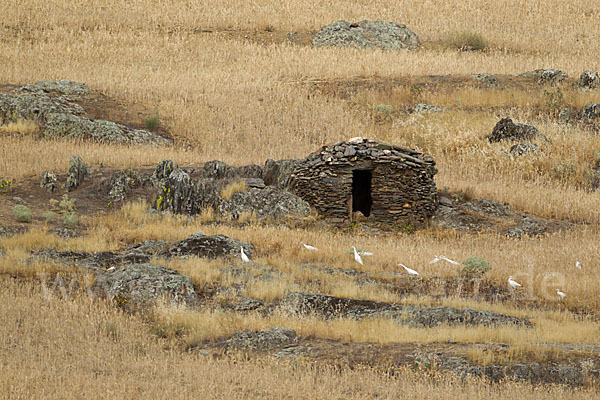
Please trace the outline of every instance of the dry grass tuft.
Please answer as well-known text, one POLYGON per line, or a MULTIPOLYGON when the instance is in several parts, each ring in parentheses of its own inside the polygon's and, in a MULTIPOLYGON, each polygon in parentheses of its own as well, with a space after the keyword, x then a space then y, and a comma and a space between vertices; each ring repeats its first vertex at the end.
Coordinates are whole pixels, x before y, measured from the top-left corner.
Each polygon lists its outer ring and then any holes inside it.
POLYGON ((22 134, 31 134, 39 132, 39 125, 35 121, 20 119, 14 122, 9 122, 6 124, 2 124, 2 120, 0 118, 0 133, 9 134, 19 133, 22 134))
POLYGON ((236 181, 230 183, 226 186, 220 191, 220 195, 224 200, 229 201, 234 194, 238 192, 248 190, 248 187, 245 181, 236 181))

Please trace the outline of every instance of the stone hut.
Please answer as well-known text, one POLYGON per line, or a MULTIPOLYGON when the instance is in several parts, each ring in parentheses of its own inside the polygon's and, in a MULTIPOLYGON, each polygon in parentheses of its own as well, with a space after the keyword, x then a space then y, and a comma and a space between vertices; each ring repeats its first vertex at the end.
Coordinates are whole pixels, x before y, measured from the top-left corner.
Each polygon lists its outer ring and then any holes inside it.
POLYGON ((431 156, 405 148, 387 144, 373 140, 357 137, 345 142, 339 142, 325 146, 297 163, 289 176, 288 189, 315 207, 319 213, 333 222, 343 222, 352 221, 359 211, 370 221, 389 224, 406 223, 421 225, 431 217, 437 208, 438 202, 434 176, 437 172, 435 162, 431 156))

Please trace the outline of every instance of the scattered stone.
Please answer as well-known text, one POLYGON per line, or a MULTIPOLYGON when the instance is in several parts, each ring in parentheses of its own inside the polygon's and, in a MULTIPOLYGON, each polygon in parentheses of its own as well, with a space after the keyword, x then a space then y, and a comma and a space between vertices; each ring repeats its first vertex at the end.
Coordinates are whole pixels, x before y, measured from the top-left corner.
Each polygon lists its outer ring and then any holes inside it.
POLYGON ((57 176, 56 174, 45 171, 42 175, 41 181, 40 183, 40 187, 45 189, 50 192, 54 192, 57 188, 58 181, 57 176))
POLYGON ((150 262, 151 256, 140 251, 126 251, 120 252, 106 251, 93 253, 89 253, 80 251, 58 251, 54 249, 41 249, 32 253, 32 260, 37 259, 47 261, 54 261, 67 266, 74 266, 94 270, 100 270, 124 264, 139 263, 150 262))
POLYGON ((509 151, 513 156, 521 156, 528 153, 535 152, 539 150, 539 146, 537 144, 531 143, 520 143, 512 146, 511 147, 509 151))
POLYGON ((227 215, 236 220, 242 215, 253 215, 259 219, 279 220, 288 216, 308 216, 311 210, 309 204, 297 196, 282 189, 273 186, 269 186, 262 189, 258 189, 254 188, 233 194, 228 201, 220 201, 218 209, 220 215, 227 215))
POLYGON ((595 119, 600 117, 600 103, 592 103, 590 102, 585 105, 582 111, 582 115, 584 118, 591 119, 595 119))
POLYGON ((144 263, 146 264, 129 264, 101 271, 96 277, 95 288, 119 305, 133 304, 146 305, 162 300, 167 296, 171 302, 180 303, 193 303, 197 298, 190 278, 165 267, 144 263))
POLYGON ((206 236, 199 232, 170 246, 166 252, 169 256, 176 257, 185 257, 194 256, 208 258, 214 258, 230 256, 240 257, 242 247, 247 256, 252 259, 254 247, 249 243, 245 242, 222 235, 206 236))
POLYGON ((240 312, 254 311, 260 308, 264 308, 264 302, 260 300, 248 298, 244 298, 239 302, 235 305, 234 310, 240 312))
POLYGON ((117 173, 110 181, 109 186, 109 190, 108 197, 113 201, 124 201, 127 197, 127 193, 134 188, 138 187, 142 184, 142 180, 140 176, 135 171, 131 169, 126 170, 117 172, 117 173))
POLYGON ((149 255, 157 255, 164 252, 167 247, 166 241, 162 240, 148 240, 141 242, 122 251, 125 253, 141 253, 149 255))
POLYGON ((403 24, 379 21, 369 21, 365 20, 355 23, 351 23, 341 20, 332 24, 322 27, 316 34, 312 41, 314 47, 329 46, 353 46, 361 49, 368 48, 379 48, 389 50, 395 50, 406 49, 413 50, 419 46, 419 40, 416 34, 414 33, 403 24))
POLYGON ((415 113, 418 114, 426 112, 439 112, 443 111, 443 109, 439 107, 421 103, 414 106, 410 107, 407 109, 407 113, 411 114, 415 113))
POLYGON ((548 139, 533 126, 520 123, 513 123, 512 119, 508 118, 502 118, 495 126, 491 134, 485 136, 490 143, 504 141, 531 141, 540 138, 546 141, 548 139))
POLYGON ((536 69, 536 70, 525 72, 518 75, 520 77, 530 78, 534 79, 537 83, 544 84, 548 84, 555 85, 564 80, 569 76, 561 70, 549 69, 536 69))
POLYGON ((568 124, 573 118, 573 114, 570 109, 566 108, 565 108, 560 111, 558 116, 558 120, 560 124, 568 124))
POLYGON ((64 239, 68 239, 80 236, 79 232, 73 229, 67 228, 56 228, 55 230, 54 228, 54 233, 59 237, 64 239))
POLYGON ((226 347, 230 350, 235 349, 245 351, 270 351, 294 344, 297 340, 296 333, 293 329, 282 327, 278 327, 267 331, 258 331, 254 332, 240 331, 234 333, 231 338, 226 341, 226 347))
POLYGON ((498 87, 499 83, 498 79, 494 76, 489 74, 483 74, 475 74, 474 73, 473 78, 481 82, 485 85, 489 87, 498 87))
POLYGON ((339 142, 325 146, 297 163, 289 179, 288 189, 316 208, 319 214, 328 218, 331 223, 346 222, 352 219, 352 213, 360 212, 371 221, 392 224, 403 222, 414 224, 425 223, 434 213, 437 207, 437 191, 433 177, 437 172, 435 162, 431 156, 413 150, 368 139, 355 138, 347 142, 339 142), (354 151, 354 156, 344 156, 350 146, 354 151), (353 191, 353 187, 360 189, 353 191))
POLYGON ((577 83, 578 87, 584 90, 594 89, 600 86, 600 78, 598 72, 594 72, 586 70, 579 76, 577 83))
POLYGON ((71 191, 77 188, 93 171, 85 164, 80 156, 72 156, 70 160, 70 165, 68 171, 67 181, 66 182, 65 187, 67 191, 71 191))
POLYGON ((526 235, 532 237, 539 236, 547 232, 547 227, 543 224, 528 216, 524 216, 515 227, 509 229, 506 234, 507 237, 515 239, 519 239, 526 235))

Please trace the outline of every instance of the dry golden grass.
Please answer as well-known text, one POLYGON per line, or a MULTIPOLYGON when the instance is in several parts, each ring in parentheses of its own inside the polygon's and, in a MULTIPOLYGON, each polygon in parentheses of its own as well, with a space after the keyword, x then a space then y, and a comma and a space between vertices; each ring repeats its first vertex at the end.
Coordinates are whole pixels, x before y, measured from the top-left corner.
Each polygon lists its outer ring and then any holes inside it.
POLYGON ((491 386, 481 381, 461 380, 452 376, 433 373, 423 375, 402 369, 393 376, 368 368, 340 369, 301 362, 293 364, 269 359, 249 361, 234 358, 217 360, 192 353, 178 352, 170 342, 156 339, 139 318, 124 314, 104 302, 91 302, 86 298, 73 297, 67 300, 45 296, 41 290, 28 284, 2 280, 0 319, 4 332, 0 337, 0 382, 2 398, 115 398, 115 393, 124 398, 142 397, 153 399, 198 397, 216 399, 276 398, 326 398, 362 399, 369 398, 394 399, 410 393, 412 398, 421 399, 481 398, 500 399, 518 396, 525 400, 567 397, 574 399, 593 399, 598 394, 592 389, 567 389, 559 387, 537 387, 509 382, 491 386))
POLYGON ((39 130, 39 126, 33 121, 20 119, 14 122, 10 122, 3 125, 2 120, 0 117, 0 133, 9 134, 13 133, 28 134, 35 133, 39 130))
POLYGON ((232 182, 223 188, 220 192, 220 196, 225 200, 229 201, 234 194, 241 191, 248 190, 248 187, 245 181, 234 181, 236 182, 232 182))

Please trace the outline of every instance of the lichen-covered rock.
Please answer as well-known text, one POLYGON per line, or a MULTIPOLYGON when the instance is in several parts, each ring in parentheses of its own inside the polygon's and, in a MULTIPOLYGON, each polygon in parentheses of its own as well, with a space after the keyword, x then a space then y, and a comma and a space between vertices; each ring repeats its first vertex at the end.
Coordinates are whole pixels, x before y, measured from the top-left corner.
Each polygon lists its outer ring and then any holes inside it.
POLYGON ((96 277, 95 288, 120 305, 129 304, 148 305, 167 298, 172 302, 179 303, 193 303, 197 298, 190 278, 165 267, 145 263, 143 264, 129 264, 101 271, 96 277))
POLYGON ((364 20, 356 23, 352 23, 341 20, 329 25, 324 26, 317 32, 312 41, 314 47, 329 46, 351 46, 359 48, 379 48, 389 50, 395 50, 406 49, 413 50, 419 46, 419 40, 416 34, 406 27, 406 25, 397 23, 380 21, 370 21, 364 20))
POLYGON ((56 174, 45 171, 42 175, 41 181, 40 183, 40 187, 45 189, 50 192, 54 192, 57 189, 58 181, 56 174))
POLYGON ((263 174, 262 178, 266 185, 276 186, 284 188, 287 187, 290 176, 295 167, 301 160, 299 159, 280 160, 276 161, 271 159, 267 159, 263 168, 263 174))
POLYGON ((14 122, 21 119, 35 121, 43 125, 48 115, 54 113, 71 114, 76 115, 84 112, 82 107, 60 96, 52 96, 42 92, 40 93, 16 95, 10 94, 0 93, 0 118, 5 122, 14 122))
POLYGON ((420 103, 407 109, 407 113, 411 114, 416 113, 414 114, 418 114, 426 112, 441 112, 442 108, 435 106, 427 104, 420 103))
POLYGON ((530 141, 538 139, 542 139, 547 141, 547 138, 542 134, 533 126, 520 123, 515 123, 509 118, 503 118, 495 125, 491 134, 485 136, 490 143, 504 141, 530 141))
POLYGON ((68 174, 65 186, 66 190, 69 191, 73 190, 79 186, 93 171, 85 164, 80 156, 72 156, 70 160, 70 165, 68 170, 68 174))
POLYGON ((227 215, 234 219, 238 219, 243 213, 252 214, 261 219, 268 218, 272 220, 276 220, 288 216, 308 216, 311 210, 309 204, 297 196, 280 188, 270 186, 263 189, 258 189, 254 188, 233 194, 229 200, 224 200, 219 203, 218 210, 220 215, 227 215))
POLYGON ((115 122, 103 120, 95 120, 71 114, 59 113, 49 113, 46 117, 46 121, 42 131, 45 137, 87 138, 106 143, 137 144, 168 144, 169 140, 146 130, 132 129, 121 124, 115 122))
POLYGON ((600 103, 594 103, 590 102, 585 105, 582 111, 582 116, 587 119, 595 119, 600 117, 600 103))
POLYGON ((578 87, 585 90, 594 89, 600 86, 600 77, 598 72, 594 72, 586 70, 579 76, 577 83, 578 87))
POLYGON ((568 124, 572 120, 574 116, 570 109, 569 108, 565 108, 560 111, 558 116, 558 120, 560 124, 568 124))
POLYGON ((548 84, 555 85, 566 79, 568 76, 566 73, 560 70, 550 69, 536 69, 536 70, 525 72, 518 75, 520 77, 530 78, 541 84, 548 84))
POLYGON ((141 251, 131 250, 127 250, 120 252, 106 251, 93 253, 89 253, 81 251, 58 251, 54 249, 41 249, 32 253, 32 259, 40 259, 46 261, 54 261, 63 265, 70 266, 74 266, 94 270, 99 270, 125 264, 150 262, 152 256, 141 251))
POLYGON ((252 176, 262 176, 262 169, 257 166, 251 166, 235 168, 220 162, 211 162, 204 172, 199 172, 201 178, 194 182, 188 174, 174 164, 164 161, 158 165, 152 179, 159 188, 153 204, 156 209, 191 215, 200 213, 207 208, 211 208, 220 215, 235 219, 244 213, 254 215, 259 218, 269 218, 276 219, 289 215, 307 216, 310 212, 310 206, 296 196, 280 188, 269 186, 265 187, 261 179, 252 176), (234 193, 229 200, 222 199, 219 192, 232 179, 240 179, 241 176, 251 188, 234 193), (163 177, 169 172, 168 178, 163 177))
POLYGON ((511 147, 509 151, 513 156, 519 156, 534 152, 538 150, 539 150, 539 146, 537 144, 531 143, 520 143, 512 146, 511 147))
POLYGON ((33 84, 25 84, 18 88, 17 91, 26 92, 57 92, 65 95, 74 96, 82 96, 88 94, 89 90, 85 83, 76 82, 68 80, 61 80, 55 81, 41 80, 33 84))
POLYGON ((126 200, 127 194, 130 190, 140 186, 142 184, 142 180, 140 176, 133 169, 128 169, 123 171, 119 171, 115 176, 111 178, 109 185, 109 190, 108 197, 113 201, 121 201, 126 200))
POLYGON ((499 83, 498 79, 492 75, 488 74, 475 74, 474 73, 473 78, 481 82, 485 85, 489 87, 496 87, 500 84, 499 83))
POLYGON ((209 258, 215 258, 229 256, 240 257, 242 247, 246 255, 251 259, 255 248, 249 243, 245 242, 222 235, 208 236, 198 232, 185 239, 178 242, 169 247, 166 254, 172 257, 186 257, 193 256, 209 258))
POLYGON ((226 347, 231 350, 232 349, 248 351, 267 351, 281 348, 287 346, 296 342, 296 333, 293 329, 282 327, 277 327, 267 331, 254 331, 256 332, 241 331, 235 332, 226 342, 226 347))

